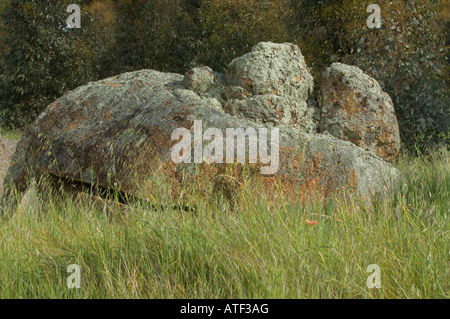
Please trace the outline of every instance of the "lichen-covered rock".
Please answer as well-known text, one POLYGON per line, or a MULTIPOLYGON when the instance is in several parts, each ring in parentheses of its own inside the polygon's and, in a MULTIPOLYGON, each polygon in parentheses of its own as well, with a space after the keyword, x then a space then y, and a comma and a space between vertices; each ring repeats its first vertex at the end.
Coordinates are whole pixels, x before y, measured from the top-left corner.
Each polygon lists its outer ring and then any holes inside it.
POLYGON ((364 73, 359 68, 339 63, 335 63, 323 72, 320 80, 321 102, 321 118, 319 128, 321 132, 327 132, 340 139, 349 141, 363 148, 371 151, 388 161, 395 159, 399 153, 400 145, 400 138, 399 129, 392 101, 388 94, 383 92, 378 82, 364 73))
POLYGON ((226 86, 224 89, 224 95, 223 97, 226 101, 231 100, 244 100, 253 96, 253 94, 244 88, 243 87, 235 86, 226 86))
POLYGON ((0 195, 3 189, 3 180, 4 178, 10 162, 13 156, 15 149, 16 149, 17 141, 12 141, 5 139, 3 139, 0 135, 0 195))
POLYGON ((190 69, 185 75, 183 81, 185 88, 191 90, 200 95, 202 95, 213 89, 217 87, 223 87, 226 80, 224 75, 214 71, 210 67, 204 66, 190 69))
MULTIPOLYGON (((68 186, 80 183, 106 188, 119 187, 122 193, 146 200, 154 190, 154 174, 163 174, 171 181, 173 197, 177 199, 179 187, 189 175, 183 174, 193 167, 200 167, 202 177, 210 181, 219 181, 227 165, 191 163, 176 164, 172 156, 172 148, 180 141, 171 139, 173 132, 179 128, 185 128, 194 134, 195 122, 201 120, 203 132, 209 128, 218 128, 224 135, 228 128, 250 128, 271 130, 274 126, 231 115, 220 108, 212 107, 200 96, 184 87, 182 75, 157 72, 150 69, 124 74, 82 86, 62 97, 49 106, 26 131, 18 145, 4 184, 5 190, 0 207, 4 208, 11 199, 19 199, 29 185, 30 177, 39 180, 46 175, 60 178, 68 186)), ((285 196, 291 200, 296 200, 300 194, 315 192, 327 195, 339 188, 346 186, 358 193, 366 194, 384 191, 396 181, 399 175, 397 170, 378 157, 346 141, 342 141, 332 136, 304 133, 294 127, 281 126, 277 143, 267 147, 272 151, 276 145, 279 149, 279 169, 268 175, 261 174, 259 168, 268 164, 259 162, 255 166, 254 175, 262 186, 261 191, 268 193, 277 192, 279 178, 283 186, 285 196)), ((209 145, 204 139, 203 144, 209 145)))
POLYGON ((305 132, 316 132, 319 118, 318 109, 314 107, 309 107, 307 103, 299 101, 290 97, 274 95, 258 95, 244 99, 236 99, 225 103, 225 109, 229 114, 247 118, 260 123, 271 123, 274 125, 286 125, 293 126, 305 132))
POLYGON ((300 50, 297 46, 290 44, 277 44, 269 42, 263 42, 255 46, 251 52, 232 61, 226 76, 215 72, 208 67, 195 68, 188 71, 185 76, 183 82, 184 86, 203 97, 205 102, 217 108, 223 107, 229 114, 261 123, 271 123, 275 125, 282 125, 293 126, 302 131, 312 133, 317 132, 319 120, 319 109, 306 102, 313 88, 313 79, 306 66, 300 50))
POLYGON ((282 96, 289 96, 297 98, 301 101, 306 101, 313 88, 313 78, 308 69, 305 63, 304 58, 298 46, 289 43, 279 44, 268 42, 262 42, 253 47, 252 51, 232 61, 228 68, 227 79, 228 85, 239 86, 244 88, 255 95, 270 94, 276 94, 282 96))
POLYGON ((228 67, 227 80, 228 86, 225 90, 226 95, 225 108, 230 114, 265 123, 296 126, 294 127, 305 132, 316 132, 318 127, 318 109, 310 106, 307 102, 309 96, 313 89, 313 79, 305 63, 303 55, 298 47, 290 43, 278 44, 267 42, 262 42, 255 46, 251 52, 232 61, 228 67))

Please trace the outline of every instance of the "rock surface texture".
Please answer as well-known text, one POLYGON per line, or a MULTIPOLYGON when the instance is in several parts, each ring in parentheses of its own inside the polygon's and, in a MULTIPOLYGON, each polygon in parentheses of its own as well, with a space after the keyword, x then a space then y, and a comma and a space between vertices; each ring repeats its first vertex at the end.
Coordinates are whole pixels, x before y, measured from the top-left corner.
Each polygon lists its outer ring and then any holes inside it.
POLYGON ((290 43, 278 44, 264 42, 255 46, 250 53, 238 58, 231 62, 227 76, 227 84, 231 87, 227 91, 236 92, 227 95, 225 110, 230 114, 248 118, 259 123, 271 123, 275 125, 289 125, 306 132, 313 132, 317 130, 318 109, 310 106, 307 102, 309 96, 313 90, 313 78, 306 65, 302 53, 298 47, 290 43))
POLYGON ((392 100, 387 93, 383 92, 378 82, 364 73, 358 67, 335 63, 323 72, 320 80, 321 98, 321 109, 320 132, 327 132, 340 139, 349 141, 356 145, 369 150, 388 161, 395 159, 399 153, 400 145, 400 138, 399 129, 392 100))
MULTIPOLYGON (((354 69, 343 67, 342 76, 333 68, 321 79, 325 86, 322 114, 327 118, 319 122, 317 105, 308 100, 313 86, 313 80, 305 64, 299 48, 290 44, 259 43, 249 54, 232 61, 227 75, 216 73, 208 68, 196 68, 183 75, 144 70, 124 74, 82 86, 60 98, 48 107, 27 130, 18 144, 13 160, 5 180, 1 207, 5 207, 15 190, 19 196, 28 188, 30 179, 40 180, 43 175, 57 177, 69 184, 80 183, 109 189, 117 185, 121 192, 146 200, 153 191, 154 176, 161 174, 170 179, 174 198, 192 168, 200 167, 203 177, 212 180, 221 175, 226 164, 176 164, 172 158, 172 149, 180 141, 171 139, 175 129, 184 128, 194 135, 196 120, 201 122, 203 131, 213 127, 224 133, 231 128, 279 130, 279 168, 274 174, 266 175, 259 173, 263 163, 255 163, 253 172, 267 193, 276 192, 280 180, 285 196, 295 201, 301 194, 319 193, 327 195, 340 188, 347 187, 360 194, 366 195, 387 191, 400 177, 400 173, 383 159, 365 148, 380 150, 374 152, 386 158, 393 158, 397 152, 373 140, 388 136, 388 123, 393 123, 390 100, 386 94, 380 95, 383 99, 377 102, 378 87, 375 82, 372 94, 369 78, 354 69), (339 113, 339 98, 352 99, 350 108, 359 116, 339 113), (344 128, 353 125, 352 115, 363 134, 359 140, 353 139, 344 128), (360 111, 364 106, 379 113, 373 115, 360 111), (316 133, 320 122, 322 130, 328 130, 332 135, 316 133), (356 82, 361 79, 368 80, 367 84, 356 82), (357 89, 361 91, 366 95, 358 96, 357 89), (380 132, 365 129, 384 130, 380 132)), ((275 146, 268 144, 269 152, 275 146)), ((204 146, 211 142, 203 141, 204 146)))
POLYGON ((0 190, 0 194, 2 193, 3 189, 3 181, 10 163, 14 154, 17 145, 17 141, 11 141, 0 137, 0 190))

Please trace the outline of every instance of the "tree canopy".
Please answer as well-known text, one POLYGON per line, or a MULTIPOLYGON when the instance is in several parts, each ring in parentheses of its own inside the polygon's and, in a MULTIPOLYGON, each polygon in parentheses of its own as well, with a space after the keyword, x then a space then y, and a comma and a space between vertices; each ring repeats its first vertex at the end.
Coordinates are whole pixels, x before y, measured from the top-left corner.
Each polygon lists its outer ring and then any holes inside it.
POLYGON ((170 72, 184 73, 193 66, 207 65, 222 73, 233 59, 249 51, 251 47, 261 41, 290 42, 299 45, 315 77, 332 63, 337 61, 358 66, 365 72, 377 79, 394 101, 403 139, 409 146, 420 138, 430 144, 448 139, 449 113, 449 63, 448 58, 449 36, 449 20, 448 1, 427 0, 416 2, 397 0, 378 0, 383 15, 381 29, 370 29, 366 26, 368 1, 352 0, 162 0, 101 0, 81 1, 81 29, 66 29, 67 7, 72 1, 50 0, 0 0, 0 125, 8 127, 24 127, 33 121, 40 112, 56 98, 82 84, 124 72, 146 68, 170 72))

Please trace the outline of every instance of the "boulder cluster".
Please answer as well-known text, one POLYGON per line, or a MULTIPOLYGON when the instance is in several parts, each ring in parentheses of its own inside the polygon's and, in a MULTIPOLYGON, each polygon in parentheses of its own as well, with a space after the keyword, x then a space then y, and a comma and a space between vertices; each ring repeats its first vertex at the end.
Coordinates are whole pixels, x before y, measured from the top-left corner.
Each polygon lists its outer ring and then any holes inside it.
POLYGON ((309 71, 299 47, 290 43, 280 44, 265 42, 255 46, 251 52, 236 59, 229 65, 227 74, 216 73, 208 67, 193 68, 187 72, 184 78, 184 86, 205 98, 212 104, 223 108, 227 113, 263 124, 285 125, 307 133, 328 133, 338 138, 352 143, 374 153, 387 161, 392 161, 397 157, 400 147, 400 138, 398 125, 392 100, 381 88, 377 81, 364 73, 360 68, 339 63, 334 63, 323 72, 319 80, 320 96, 317 101, 311 96, 314 86, 314 80, 309 71))
POLYGON ((170 150, 179 142, 171 138, 175 129, 184 128, 194 133, 195 123, 201 122, 204 129, 215 128, 225 131, 229 128, 279 129, 279 170, 273 175, 262 175, 254 170, 263 193, 277 193, 281 182, 284 195, 295 201, 302 194, 318 193, 326 195, 344 187, 363 195, 385 192, 399 180, 400 172, 389 164, 398 154, 400 146, 399 130, 392 101, 376 81, 356 67, 335 63, 325 70, 317 83, 319 95, 313 98, 314 82, 300 49, 295 45, 288 43, 279 44, 264 42, 255 46, 251 52, 232 61, 225 75, 206 67, 193 68, 184 75, 147 70, 126 73, 100 81, 88 83, 63 96, 50 105, 26 131, 18 145, 5 179, 1 206, 3 210, 12 197, 19 198, 28 187, 32 179, 39 181, 45 176, 54 178, 65 184, 65 189, 79 190, 79 185, 93 185, 106 189, 119 186, 121 193, 142 199, 150 198, 154 188, 156 174, 162 174, 171 181, 173 197, 178 198, 180 187, 194 167, 200 168, 202 178, 215 182, 228 192, 232 192, 223 178, 226 166, 222 164, 174 163, 170 150))

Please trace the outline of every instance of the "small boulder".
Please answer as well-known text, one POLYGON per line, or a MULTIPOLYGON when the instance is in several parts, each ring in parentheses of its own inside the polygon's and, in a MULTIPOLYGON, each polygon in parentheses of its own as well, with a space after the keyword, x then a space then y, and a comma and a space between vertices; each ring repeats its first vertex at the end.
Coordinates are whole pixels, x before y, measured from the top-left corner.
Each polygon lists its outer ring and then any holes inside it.
POLYGON ((349 141, 356 145, 373 152, 387 161, 392 161, 397 157, 400 147, 400 134, 394 107, 391 99, 388 94, 383 91, 377 81, 364 73, 357 67, 338 63, 334 63, 322 73, 320 80, 321 104, 321 115, 319 127, 320 132, 327 132, 343 140, 349 141))
POLYGON ((232 61, 228 68, 227 81, 229 85, 242 87, 255 95, 268 94, 276 94, 282 96, 289 96, 297 98, 302 101, 306 101, 313 88, 313 78, 308 69, 305 63, 304 58, 298 46, 289 43, 279 44, 268 42, 262 42, 253 47, 252 51, 232 61))
POLYGON ((184 87, 188 89, 193 91, 199 95, 203 95, 214 88, 219 86, 223 86, 225 81, 224 75, 213 71, 210 67, 205 66, 201 67, 196 67, 191 69, 186 73, 184 77, 183 82, 184 87))

